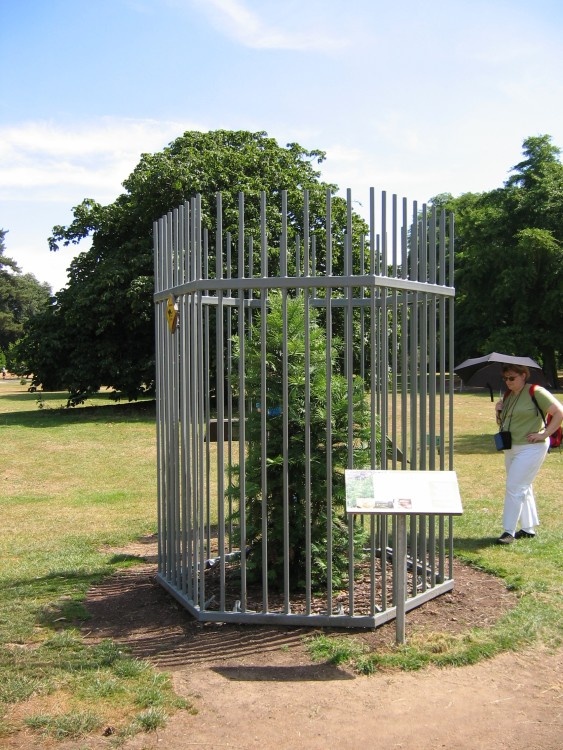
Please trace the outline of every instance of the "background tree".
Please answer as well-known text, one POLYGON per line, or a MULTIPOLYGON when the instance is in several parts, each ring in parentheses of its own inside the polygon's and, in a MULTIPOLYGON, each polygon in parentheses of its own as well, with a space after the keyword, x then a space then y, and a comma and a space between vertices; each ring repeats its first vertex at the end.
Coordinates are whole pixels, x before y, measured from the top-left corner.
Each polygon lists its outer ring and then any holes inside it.
POLYGON ((524 159, 512 169, 513 173, 501 188, 483 194, 465 194, 456 199, 446 195, 439 196, 432 201, 455 212, 456 220, 456 315, 455 334, 456 362, 494 350, 510 354, 530 356, 540 361, 547 376, 554 386, 558 386, 557 369, 562 365, 563 347, 563 166, 558 158, 560 150, 552 145, 550 136, 544 135, 525 139, 523 146, 524 159))
MULTIPOLYGON (((58 383, 70 391, 71 401, 78 401, 105 384, 133 399, 144 389, 152 389, 154 378, 153 266, 153 222, 197 193, 201 194, 203 221, 214 237, 216 192, 223 192, 224 230, 238 237, 237 214, 239 190, 245 192, 245 221, 247 236, 254 236, 258 248, 260 191, 264 190, 268 196, 267 225, 271 260, 275 261, 281 227, 279 191, 288 190, 289 225, 293 236, 302 231, 303 188, 310 191, 311 214, 323 216, 327 190, 336 191, 335 186, 321 182, 314 165, 323 161, 324 152, 306 149, 294 143, 282 148, 264 133, 218 131, 206 133, 187 132, 158 154, 145 154, 123 185, 125 191, 108 207, 87 199, 74 210, 74 220, 68 227, 56 226, 50 239, 51 250, 92 237, 91 249, 78 255, 70 265, 68 286, 57 293, 54 307, 31 324, 18 354, 39 383, 58 383)), ((335 198, 332 210, 336 238, 334 259, 335 271, 341 263, 343 231, 346 226, 345 201, 335 198)), ((318 268, 323 268, 323 221, 312 228, 319 233, 318 268)), ((355 215, 354 227, 365 232, 365 224, 355 215)), ((214 269, 214 248, 210 247, 209 268, 214 269)), ((235 273, 238 262, 235 246, 232 262, 235 273)))
POLYGON ((15 260, 6 255, 5 241, 7 230, 0 229, 0 354, 4 363, 10 345, 22 338, 25 322, 48 306, 51 295, 51 290, 48 284, 39 282, 33 274, 22 274, 15 260))

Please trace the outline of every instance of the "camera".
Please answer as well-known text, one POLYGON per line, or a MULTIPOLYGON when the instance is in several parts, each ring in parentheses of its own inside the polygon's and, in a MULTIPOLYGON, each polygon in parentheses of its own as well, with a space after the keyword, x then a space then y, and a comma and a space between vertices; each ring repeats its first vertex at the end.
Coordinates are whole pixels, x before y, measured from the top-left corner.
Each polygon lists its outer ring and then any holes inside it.
POLYGON ((500 431, 494 435, 494 440, 497 451, 500 451, 510 449, 512 445, 512 440, 510 431, 500 431))

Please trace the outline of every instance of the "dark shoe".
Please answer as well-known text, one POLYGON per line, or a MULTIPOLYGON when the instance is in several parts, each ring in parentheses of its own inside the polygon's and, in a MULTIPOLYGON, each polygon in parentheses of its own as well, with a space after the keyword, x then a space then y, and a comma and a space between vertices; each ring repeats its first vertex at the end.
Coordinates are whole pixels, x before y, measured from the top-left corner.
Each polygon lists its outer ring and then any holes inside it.
POLYGON ((498 545, 499 544, 509 544, 513 543, 515 539, 512 535, 507 532, 504 532, 497 540, 498 545))
POLYGON ((531 533, 521 529, 515 533, 515 539, 530 539, 535 537, 535 533, 531 533))

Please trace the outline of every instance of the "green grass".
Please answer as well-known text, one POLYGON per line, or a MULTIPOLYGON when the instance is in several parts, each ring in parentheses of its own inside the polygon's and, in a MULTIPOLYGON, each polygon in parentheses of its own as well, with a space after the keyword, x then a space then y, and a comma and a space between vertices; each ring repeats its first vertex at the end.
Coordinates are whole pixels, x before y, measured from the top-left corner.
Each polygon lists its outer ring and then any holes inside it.
POLYGON ((64 409, 65 394, 42 394, 42 408, 38 408, 36 395, 14 381, 0 383, 1 486, 0 575, 0 737, 25 727, 52 738, 78 737, 105 726, 114 726, 116 738, 161 726, 165 716, 188 706, 175 695, 168 675, 156 673, 149 664, 130 658, 123 648, 110 641, 94 646, 86 645, 75 627, 88 617, 82 603, 89 587, 121 568, 139 563, 138 559, 103 551, 108 547, 120 546, 156 530, 156 487, 154 403, 148 401, 137 404, 116 404, 103 392, 82 408, 64 409))
MULTIPOLYGON (((175 695, 168 676, 157 672, 147 663, 131 658, 123 648, 110 641, 94 646, 86 645, 76 627, 87 615, 82 603, 89 587, 122 567, 135 564, 137 559, 104 551, 153 532, 156 526, 156 473, 154 404, 116 404, 103 392, 83 406, 66 411, 64 394, 43 394, 38 409, 37 396, 13 381, 0 382, 0 514, 0 737, 25 726, 53 738, 75 737, 110 725, 115 731, 115 740, 160 727, 175 710, 190 708, 175 695)), ((460 559, 500 577, 518 594, 518 605, 492 628, 471 630, 457 635, 438 633, 410 638, 407 644, 381 653, 371 653, 351 635, 344 637, 323 636, 307 640, 314 658, 349 664, 365 675, 381 669, 418 669, 426 665, 461 665, 534 644, 553 649, 562 643, 561 613, 563 602, 563 524, 561 483, 563 452, 549 455, 535 484, 541 521, 536 541, 504 547, 493 544, 500 532, 504 482, 503 457, 492 448, 493 406, 485 392, 455 394, 455 462, 465 513, 455 521, 455 552, 460 559)))

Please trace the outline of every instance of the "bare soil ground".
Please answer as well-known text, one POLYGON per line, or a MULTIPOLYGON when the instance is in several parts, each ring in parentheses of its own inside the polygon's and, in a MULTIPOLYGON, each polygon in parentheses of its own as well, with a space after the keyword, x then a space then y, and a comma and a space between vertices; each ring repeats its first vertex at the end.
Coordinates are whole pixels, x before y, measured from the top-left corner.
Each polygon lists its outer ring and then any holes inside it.
MULTIPOLYGON (((180 712, 171 718, 165 729, 131 738, 123 746, 124 750, 249 749, 359 750, 378 747, 426 750, 431 748, 533 750, 559 750, 563 745, 563 652, 532 651, 516 655, 509 653, 471 667, 438 670, 433 668, 414 673, 380 673, 370 677, 359 676, 346 668, 311 661, 302 640, 311 630, 196 623, 156 582, 155 541, 149 538, 118 552, 137 555, 145 561, 134 569, 124 570, 91 591, 86 604, 92 616, 83 630, 88 641, 110 638, 127 645, 134 655, 172 673, 177 693, 189 699, 198 713, 180 712)), ((407 614, 407 640, 419 633, 460 632, 475 626, 489 626, 516 603, 514 595, 507 591, 500 580, 458 563, 454 569, 455 589, 407 614)), ((27 735, 6 739, 8 749, 100 750, 112 747, 112 737, 93 736, 77 741, 56 744, 27 735)), ((389 649, 395 641, 395 624, 390 623, 372 631, 350 632, 350 637, 363 639, 372 649, 389 649)))

